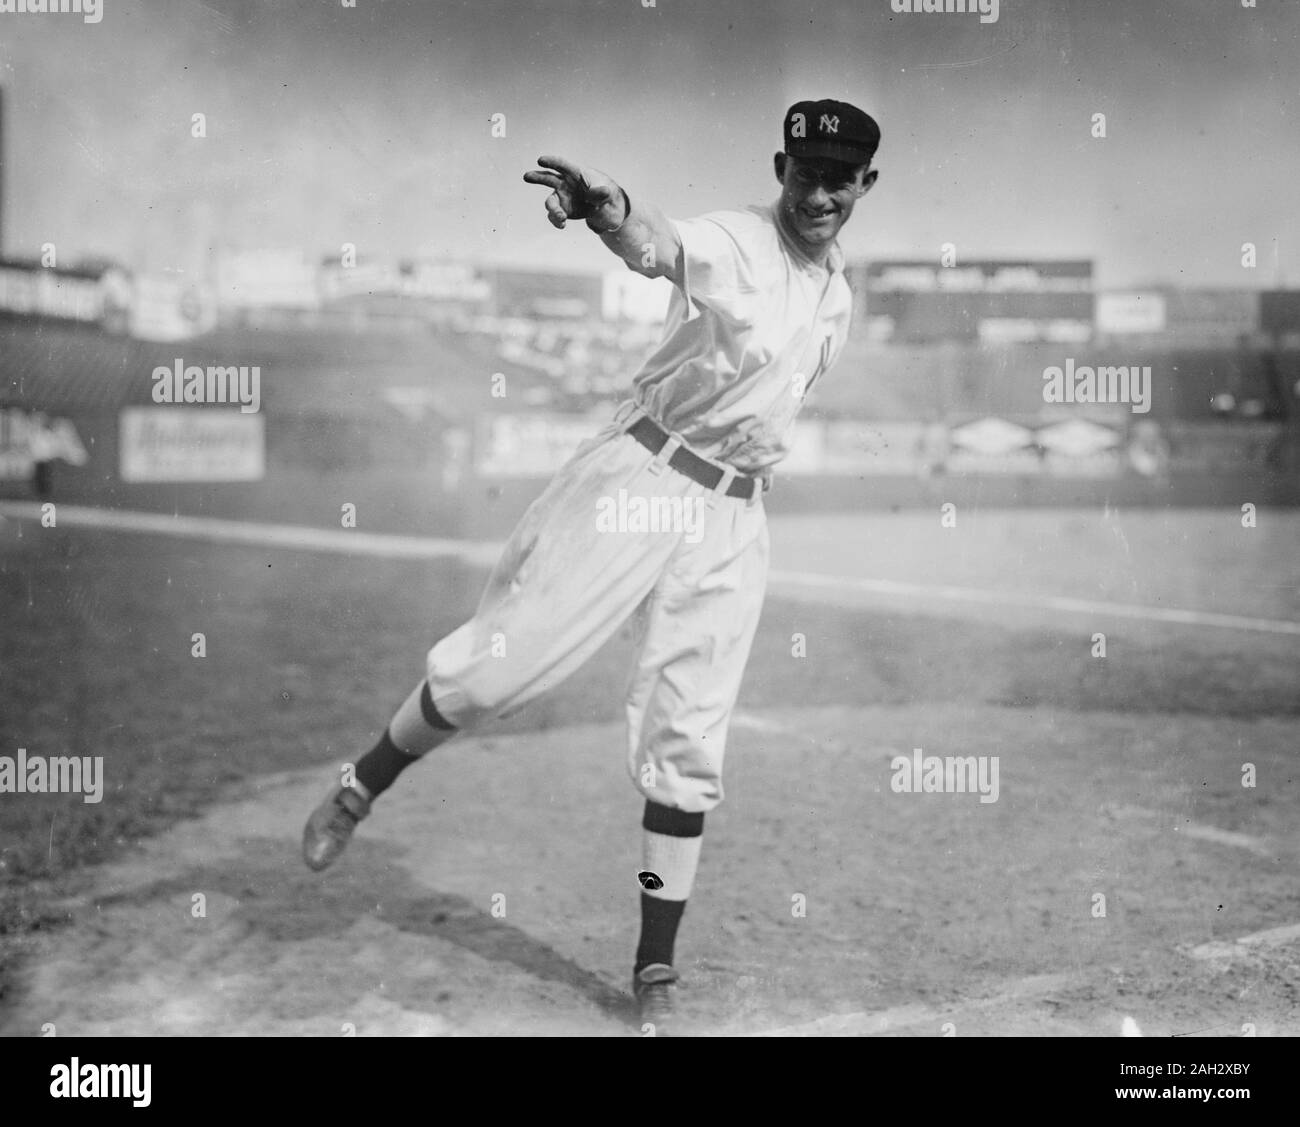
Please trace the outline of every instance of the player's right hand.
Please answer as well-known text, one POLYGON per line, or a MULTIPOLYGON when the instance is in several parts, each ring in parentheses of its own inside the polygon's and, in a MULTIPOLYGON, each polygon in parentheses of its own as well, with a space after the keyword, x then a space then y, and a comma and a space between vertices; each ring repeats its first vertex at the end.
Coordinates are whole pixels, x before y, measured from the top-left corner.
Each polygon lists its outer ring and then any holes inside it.
POLYGON ((550 187, 553 193, 545 199, 548 218, 556 228, 563 229, 568 219, 585 219, 596 230, 612 230, 621 225, 626 216, 624 192, 612 179, 596 169, 582 169, 561 157, 540 156, 537 163, 549 171, 528 171, 523 177, 526 182, 550 187))

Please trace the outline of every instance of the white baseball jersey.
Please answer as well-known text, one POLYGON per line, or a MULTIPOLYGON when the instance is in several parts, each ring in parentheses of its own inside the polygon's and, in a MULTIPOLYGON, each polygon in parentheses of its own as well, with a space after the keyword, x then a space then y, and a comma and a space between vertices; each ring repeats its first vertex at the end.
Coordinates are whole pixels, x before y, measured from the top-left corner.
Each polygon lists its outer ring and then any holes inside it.
POLYGON ((851 300, 838 247, 825 268, 806 259, 778 230, 774 208, 750 208, 676 222, 685 255, 684 291, 674 291, 664 339, 635 378, 635 393, 600 433, 582 445, 520 521, 493 572, 474 618, 430 649, 426 670, 437 711, 462 730, 516 709, 566 679, 637 612, 637 659, 626 701, 628 774, 643 796, 653 802, 692 812, 708 812, 724 799, 721 778, 729 723, 763 604, 769 553, 763 494, 744 499, 727 496, 722 483, 712 491, 668 466, 625 432, 640 415, 648 414, 698 452, 749 474, 760 474, 785 455, 787 432, 808 390, 837 358, 849 326, 851 300), (691 506, 701 519, 698 538, 680 527, 628 520, 625 528, 607 527, 599 518, 616 500, 644 510, 691 506))
POLYGON ((838 244, 833 247, 826 267, 807 258, 780 229, 774 205, 709 213, 694 219, 673 221, 684 249, 684 287, 672 293, 663 340, 634 378, 634 400, 638 406, 704 456, 730 464, 744 474, 759 474, 785 457, 789 431, 808 391, 840 355, 848 330, 853 305, 838 244))

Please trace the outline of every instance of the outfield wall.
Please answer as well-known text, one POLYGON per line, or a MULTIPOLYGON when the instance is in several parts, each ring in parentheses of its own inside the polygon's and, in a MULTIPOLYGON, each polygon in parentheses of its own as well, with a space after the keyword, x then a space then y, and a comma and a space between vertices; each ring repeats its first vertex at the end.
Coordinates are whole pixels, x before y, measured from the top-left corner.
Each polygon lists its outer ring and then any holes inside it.
MULTIPOLYGON (((490 392, 495 358, 464 342, 425 335, 243 333, 156 347, 82 330, 10 329, 0 337, 0 496, 32 498, 34 462, 44 463, 41 486, 54 501, 340 527, 345 505, 356 506, 358 529, 429 535, 495 537, 506 533, 569 450, 600 426, 611 405, 583 418, 523 409, 518 393, 496 400, 490 392), (263 364, 262 399, 255 415, 234 406, 154 404, 150 372, 179 355, 198 364, 263 364)), ((824 388, 894 388, 892 406, 865 420, 859 403, 817 391, 767 503, 773 512, 932 507, 943 504, 999 506, 1300 505, 1300 440, 1294 422, 1216 418, 1195 401, 1229 376, 1242 394, 1253 394, 1247 374, 1229 372, 1212 353, 1178 360, 1178 396, 1154 390, 1151 413, 1070 406, 1046 412, 1035 368, 1060 356, 1041 349, 890 351, 890 372, 859 367, 867 356, 851 350, 824 388)))
MULTIPOLYGON (((346 505, 355 505, 356 527, 370 531, 491 539, 505 534, 547 482, 546 458, 556 458, 561 445, 552 443, 520 474, 498 464, 487 474, 476 461, 484 451, 476 438, 460 431, 436 431, 408 421, 345 420, 332 416, 265 416, 265 458, 257 481, 123 481, 121 411, 100 411, 67 415, 88 455, 82 466, 53 461, 46 483, 46 499, 63 502, 340 528, 346 505)), ((773 513, 878 509, 935 508, 948 501, 961 507, 1178 506, 1300 506, 1300 443, 1276 424, 1177 424, 1163 431, 1168 445, 1160 472, 1146 475, 1123 463, 1126 450, 1087 476, 1043 468, 1030 472, 949 473, 940 465, 922 473, 908 469, 917 463, 908 449, 884 455, 887 464, 872 467, 868 461, 832 472, 805 471, 779 474, 766 502, 773 513)), ((0 497, 35 498, 30 480, 0 481, 0 497)), ((596 425, 579 425, 573 433, 591 433, 596 425)))

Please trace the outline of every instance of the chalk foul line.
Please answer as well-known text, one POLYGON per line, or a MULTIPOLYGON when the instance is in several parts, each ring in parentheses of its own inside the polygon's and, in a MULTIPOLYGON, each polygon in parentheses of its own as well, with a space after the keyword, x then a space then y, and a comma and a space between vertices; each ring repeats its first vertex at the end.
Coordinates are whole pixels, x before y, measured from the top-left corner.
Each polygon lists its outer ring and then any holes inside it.
MULTIPOLYGON (((501 543, 401 535, 209 517, 197 517, 59 504, 56 517, 62 524, 113 532, 132 532, 210 541, 398 559, 456 559, 471 565, 491 567, 500 553, 501 543)), ((1178 608, 1167 608, 1019 592, 783 570, 769 572, 769 587, 784 597, 823 600, 830 594, 871 594, 912 601, 964 603, 998 607, 1014 607, 1295 636, 1300 636, 1300 622, 1178 608)), ((39 522, 42 506, 34 502, 0 502, 0 515, 39 522)))

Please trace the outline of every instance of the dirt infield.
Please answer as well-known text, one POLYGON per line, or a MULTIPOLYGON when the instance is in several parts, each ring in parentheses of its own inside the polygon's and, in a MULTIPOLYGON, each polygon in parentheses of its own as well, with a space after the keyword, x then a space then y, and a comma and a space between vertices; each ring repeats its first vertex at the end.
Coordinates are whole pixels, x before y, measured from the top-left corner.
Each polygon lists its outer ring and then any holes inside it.
MULTIPOLYGON (((1295 949, 1230 952, 1210 961, 1193 957, 1193 948, 1300 919, 1294 807, 1275 803, 1248 816, 1218 753, 1242 736, 1236 722, 1094 717, 1085 728, 1008 708, 932 707, 769 713, 742 717, 732 751, 728 804, 712 819, 701 876, 683 931, 684 1007, 698 1031, 938 1034, 952 1021, 958 1034, 1117 1034, 1123 1015, 1134 1015, 1147 1034, 1230 1033, 1250 1021, 1260 1034, 1297 1032, 1295 949), (985 806, 973 795, 907 795, 891 792, 889 760, 916 741, 938 749, 952 730, 978 735, 965 750, 1002 757, 1002 795, 985 806), (1206 825, 1245 824, 1240 840, 1209 841, 1188 832, 1206 825), (1107 895, 1105 918, 1093 917, 1093 894, 1107 895)), ((320 770, 264 777, 94 874, 94 892, 59 903, 70 921, 35 948, 2 1032, 35 1033, 47 1022, 74 1034, 369 1034, 632 1034, 625 987, 636 902, 637 802, 621 775, 618 727, 603 724, 452 744, 382 801, 344 861, 325 875, 308 874, 297 857, 299 821, 329 774, 320 770)), ((1248 726, 1261 774, 1286 770, 1291 726, 1268 721, 1248 726)))
MULTIPOLYGON (((628 651, 621 638, 553 698, 481 738, 453 741, 384 797, 337 868, 315 876, 298 859, 300 823, 337 768, 385 719, 427 634, 454 624, 476 596, 481 572, 464 565, 358 559, 67 530, 44 542, 0 525, 3 612, 20 628, 4 637, 4 749, 104 755, 110 784, 98 808, 61 796, 2 796, 3 887, 12 905, 0 1034, 37 1035, 48 1022, 61 1034, 635 1035, 627 989, 636 918, 639 800, 623 774, 618 704, 628 651), (191 632, 207 625, 208 664, 188 658, 191 632), (436 607, 430 621, 413 622, 413 603, 436 607)), ((1022 608, 1013 621, 943 600, 808 599, 783 590, 769 600, 727 757, 727 802, 709 820, 701 871, 679 944, 685 1014, 695 1032, 829 1035, 1115 1035, 1128 1015, 1149 1035, 1300 1033, 1300 936, 1280 929, 1300 923, 1296 663, 1300 639, 1230 629, 1129 620, 1109 624, 1110 657, 1092 660, 1088 616, 1022 608), (913 752, 999 758, 999 795, 897 793, 893 759, 913 752), (791 660, 792 632, 807 635, 807 658, 791 660)), ((908 562, 934 557, 925 529, 865 520, 774 527, 782 567, 998 586, 1000 544, 1038 593, 1114 598, 1126 590, 1079 588, 1088 571, 1122 583, 1093 522, 1066 517, 1028 532, 1015 514, 924 575, 908 562)), ((1143 545, 1181 535, 1188 548, 1128 601, 1282 618, 1293 605, 1295 521, 1257 558, 1214 539, 1200 516, 1179 528, 1120 525, 1135 576, 1148 576, 1143 545)))

